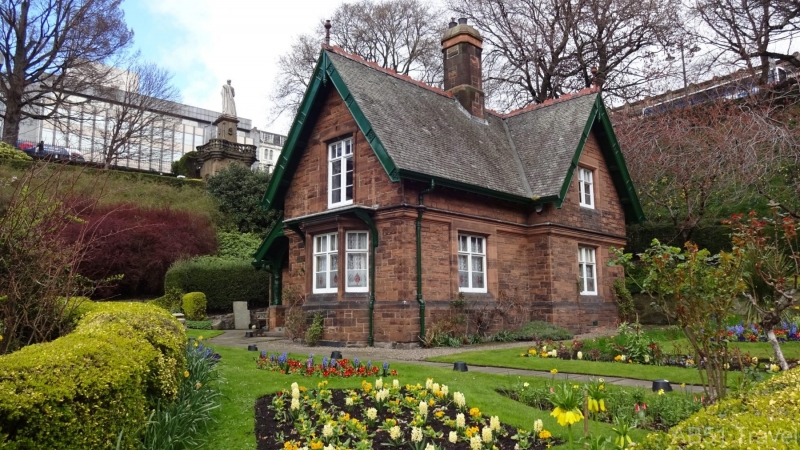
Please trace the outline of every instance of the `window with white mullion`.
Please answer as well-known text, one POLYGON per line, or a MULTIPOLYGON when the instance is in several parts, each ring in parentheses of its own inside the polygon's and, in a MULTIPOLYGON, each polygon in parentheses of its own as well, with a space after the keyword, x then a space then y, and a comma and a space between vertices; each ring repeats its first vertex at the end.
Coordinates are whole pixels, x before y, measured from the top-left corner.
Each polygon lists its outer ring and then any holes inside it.
POLYGON ((328 234, 318 235, 314 237, 314 258, 313 260, 314 270, 313 293, 335 293, 338 289, 338 256, 337 233, 330 233, 328 234))
POLYGON ((353 157, 352 138, 348 138, 328 145, 328 193, 329 207, 337 207, 352 204, 353 200, 353 157))
POLYGON ((596 264, 595 258, 596 254, 595 249, 590 247, 579 247, 579 253, 578 257, 579 267, 579 275, 581 291, 581 295, 597 295, 596 264))
POLYGON ((486 283, 486 261, 485 238, 477 236, 463 235, 458 235, 458 270, 459 292, 476 292, 483 293, 487 292, 486 283))
POLYGON ((369 288, 368 277, 369 258, 368 247, 368 232, 364 231, 355 231, 346 233, 346 281, 345 292, 368 292, 369 288))
POLYGON ((590 170, 579 166, 578 170, 579 188, 580 202, 580 206, 588 208, 594 208, 594 205, 593 172, 590 170))

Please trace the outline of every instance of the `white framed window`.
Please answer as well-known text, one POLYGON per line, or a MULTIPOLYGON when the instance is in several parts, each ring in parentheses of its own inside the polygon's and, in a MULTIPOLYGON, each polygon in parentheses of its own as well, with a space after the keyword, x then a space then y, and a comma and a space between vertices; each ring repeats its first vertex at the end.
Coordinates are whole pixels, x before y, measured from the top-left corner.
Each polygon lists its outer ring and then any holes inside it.
POLYGON ((328 202, 329 208, 337 207, 352 204, 353 200, 353 157, 352 138, 348 138, 328 145, 328 202))
POLYGON ((330 233, 314 236, 313 253, 313 268, 314 272, 313 293, 336 293, 338 289, 338 256, 337 233, 330 233))
POLYGON ((479 236, 463 235, 459 234, 458 239, 458 270, 459 292, 470 292, 487 293, 486 280, 486 261, 485 238, 479 236))
POLYGON ((597 295, 596 265, 596 248, 580 246, 578 250, 579 279, 580 285, 581 295, 597 295))
POLYGON ((580 206, 594 209, 595 205, 594 199, 593 176, 592 170, 580 167, 578 169, 579 192, 580 198, 580 206))
POLYGON ((345 292, 368 292, 369 287, 368 278, 369 257, 368 248, 368 232, 364 231, 351 231, 346 233, 346 280, 345 292))

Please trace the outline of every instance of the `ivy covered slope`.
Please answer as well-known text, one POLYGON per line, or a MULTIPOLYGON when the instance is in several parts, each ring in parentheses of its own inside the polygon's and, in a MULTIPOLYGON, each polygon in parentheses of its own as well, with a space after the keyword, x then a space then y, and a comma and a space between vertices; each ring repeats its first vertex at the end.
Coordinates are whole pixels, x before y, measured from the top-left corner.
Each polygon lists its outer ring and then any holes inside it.
POLYGON ((159 401, 175 398, 186 363, 185 349, 187 341, 180 325, 168 312, 154 305, 125 303, 92 303, 87 300, 79 308, 75 331, 48 343, 32 345, 0 358, 0 449, 47 448, 51 449, 114 448, 122 432, 121 448, 139 448, 141 431, 149 413, 159 401))
POLYGON ((800 369, 794 369, 775 376, 740 397, 729 398, 711 406, 695 414, 666 433, 657 433, 649 435, 637 448, 654 450, 687 449, 742 449, 767 448, 776 450, 800 448, 800 434, 798 434, 797 419, 800 415, 800 369))

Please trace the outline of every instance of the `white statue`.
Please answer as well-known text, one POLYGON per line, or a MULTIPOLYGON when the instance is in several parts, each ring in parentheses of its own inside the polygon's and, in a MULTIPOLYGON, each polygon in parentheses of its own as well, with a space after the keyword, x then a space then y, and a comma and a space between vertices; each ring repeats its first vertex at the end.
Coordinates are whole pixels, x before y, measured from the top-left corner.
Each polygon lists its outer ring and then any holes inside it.
POLYGON ((221 93, 222 99, 222 114, 233 117, 237 117, 235 104, 234 100, 235 94, 234 89, 231 85, 231 80, 227 80, 227 84, 223 85, 221 93))

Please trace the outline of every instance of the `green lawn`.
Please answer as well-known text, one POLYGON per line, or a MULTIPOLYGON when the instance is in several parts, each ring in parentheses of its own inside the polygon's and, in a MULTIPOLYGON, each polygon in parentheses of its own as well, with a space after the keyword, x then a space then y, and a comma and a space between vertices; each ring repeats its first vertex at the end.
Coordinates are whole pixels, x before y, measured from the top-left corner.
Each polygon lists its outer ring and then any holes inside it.
MULTIPOLYGON (((763 358, 767 358, 774 357, 774 352, 769 342, 730 342, 728 348, 738 348, 743 354, 748 353, 752 356, 763 358)), ((800 359, 800 342, 794 341, 781 343, 781 350, 786 358, 793 358, 800 359)), ((676 347, 683 349, 690 349, 690 345, 687 339, 683 338, 677 340, 665 341, 658 341, 666 353, 670 352, 676 347)))
MULTIPOLYGON (((254 361, 257 353, 235 348, 213 347, 222 357, 219 369, 226 381, 222 388, 224 399, 221 407, 215 415, 216 421, 209 428, 210 437, 203 449, 237 450, 255 448, 254 425, 254 403, 257 398, 287 388, 295 381, 308 387, 314 387, 321 378, 309 378, 293 375, 283 375, 273 372, 257 370, 254 361)), ((497 393, 495 389, 512 386, 519 378, 513 377, 472 372, 461 373, 446 369, 409 364, 395 364, 390 368, 398 370, 398 379, 403 383, 424 383, 426 378, 431 378, 450 387, 451 392, 460 391, 464 393, 469 405, 478 407, 486 414, 499 416, 502 421, 516 427, 530 429, 535 419, 543 419, 546 428, 556 436, 566 440, 566 429, 559 426, 548 412, 526 406, 497 393)), ((362 378, 346 379, 330 378, 330 388, 359 388, 362 378)), ((591 422, 590 431, 611 435, 611 425, 591 422)), ((533 377, 523 379, 535 386, 545 385, 549 379, 533 377)), ((643 431, 635 430, 631 437, 640 441, 647 433, 643 431)), ((575 427, 576 439, 581 427, 575 427)), ((294 355, 302 360, 306 355, 294 355)))
POLYGON ((203 330, 187 329, 186 332, 187 337, 192 338, 197 338, 201 336, 205 339, 211 338, 215 337, 224 333, 224 331, 220 330, 203 330))

